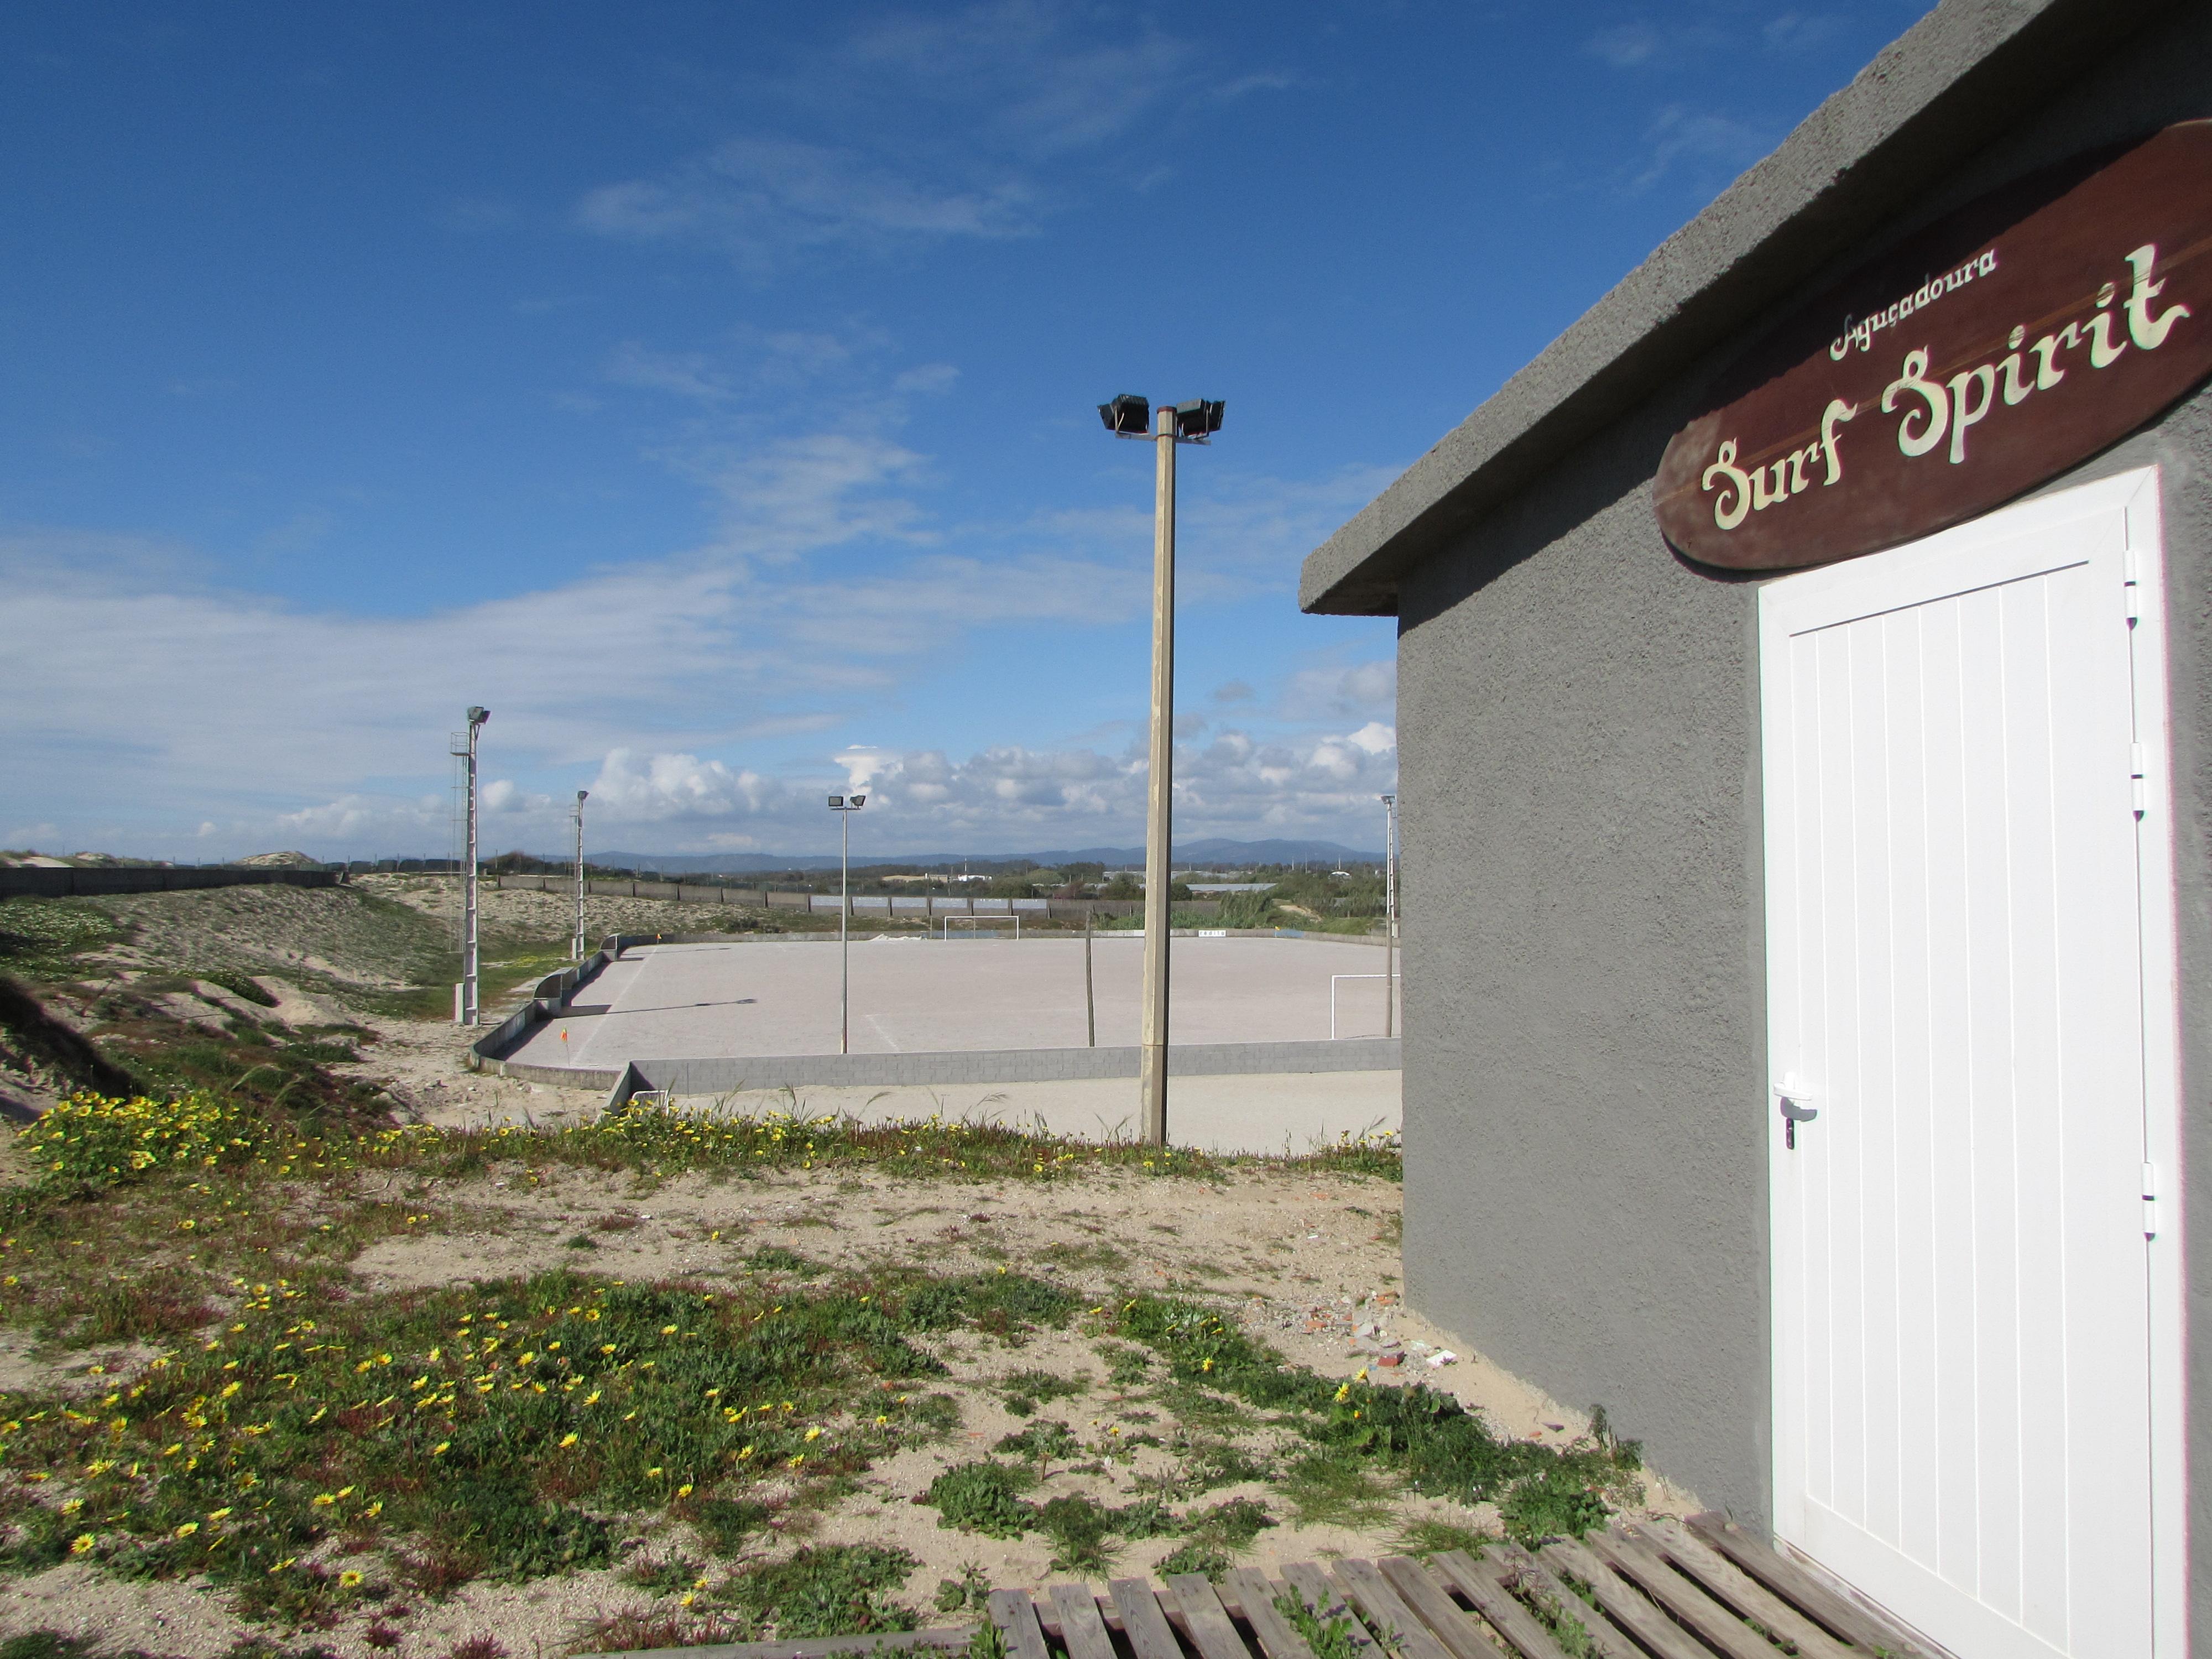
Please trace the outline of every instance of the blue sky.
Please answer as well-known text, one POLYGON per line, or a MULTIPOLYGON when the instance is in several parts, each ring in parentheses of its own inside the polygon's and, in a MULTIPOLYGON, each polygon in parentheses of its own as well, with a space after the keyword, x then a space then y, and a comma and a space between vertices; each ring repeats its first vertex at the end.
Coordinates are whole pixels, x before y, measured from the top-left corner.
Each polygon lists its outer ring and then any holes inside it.
POLYGON ((1925 9, 1917 3, 1262 4, 145 6, 48 2, 11 11, 0 52, 0 566, 9 647, 0 657, 1 845, 209 859, 293 845, 326 857, 447 848, 449 731, 483 702, 488 847, 558 848, 574 789, 592 788, 591 844, 655 851, 811 851, 834 843, 823 788, 870 786, 855 848, 1012 850, 1140 841, 1150 560, 1151 451, 1106 437, 1093 405, 1116 392, 1227 400, 1218 444, 1182 452, 1177 836, 1380 838, 1374 795, 1395 783, 1393 623, 1297 613, 1298 561, 1925 9))

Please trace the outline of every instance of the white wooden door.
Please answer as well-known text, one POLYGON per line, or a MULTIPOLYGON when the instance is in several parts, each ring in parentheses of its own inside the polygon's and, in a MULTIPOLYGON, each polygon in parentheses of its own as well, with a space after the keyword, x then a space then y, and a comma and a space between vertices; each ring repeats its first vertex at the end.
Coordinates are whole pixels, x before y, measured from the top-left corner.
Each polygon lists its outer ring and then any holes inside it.
POLYGON ((2137 704, 2164 697, 2139 612, 2157 574, 2156 473, 2145 471, 2023 504, 1905 548, 1769 583, 1759 599, 1766 852, 1777 1534, 1963 1659, 2057 1655, 2147 1659, 2154 1644, 2154 1292, 2143 1181, 2170 1125, 2153 1094, 2172 1016, 2157 957, 2170 928, 2171 886, 2141 849, 2144 754, 2164 747, 2163 714, 2139 732, 2137 704))

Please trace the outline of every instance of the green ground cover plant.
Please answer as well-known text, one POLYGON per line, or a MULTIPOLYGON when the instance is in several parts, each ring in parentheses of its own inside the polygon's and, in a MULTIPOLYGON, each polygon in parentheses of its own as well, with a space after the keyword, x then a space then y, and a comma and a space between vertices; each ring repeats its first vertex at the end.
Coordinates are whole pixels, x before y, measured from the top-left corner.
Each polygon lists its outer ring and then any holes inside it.
POLYGON ((1629 1502, 1640 1494, 1640 1449, 1634 1443, 1603 1438, 1563 1449, 1501 1437, 1453 1397, 1420 1384, 1382 1386, 1359 1376, 1338 1384, 1295 1365, 1199 1304, 1146 1295, 1127 1299, 1118 1310, 1118 1329, 1159 1350, 1176 1378, 1271 1411, 1319 1446, 1338 1454, 1343 1468, 1355 1457, 1391 1472, 1412 1489, 1466 1504, 1495 1502, 1509 1536, 1530 1545, 1550 1536, 1580 1536, 1613 1511, 1608 1498, 1629 1502))

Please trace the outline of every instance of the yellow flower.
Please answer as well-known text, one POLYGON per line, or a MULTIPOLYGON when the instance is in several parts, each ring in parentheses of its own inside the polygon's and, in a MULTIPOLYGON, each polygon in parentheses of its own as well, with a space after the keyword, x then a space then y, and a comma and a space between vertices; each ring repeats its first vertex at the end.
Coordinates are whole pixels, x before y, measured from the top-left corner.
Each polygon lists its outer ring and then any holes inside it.
POLYGON ((678 1487, 677 1495, 679 1498, 690 1497, 695 1488, 691 1483, 685 1483, 678 1487))
POLYGON ((808 1429, 804 1437, 805 1441, 810 1442, 819 1438, 823 1431, 817 1425, 808 1429))
POLYGON ((210 1512, 207 1518, 211 1522, 219 1521, 232 1513, 232 1507, 223 1506, 210 1512))
POLYGON ((180 1540, 187 1538, 196 1533, 199 1528, 199 1522, 189 1522, 180 1525, 175 1529, 174 1536, 180 1540))
POLYGON ((328 1492, 317 1495, 312 1501, 312 1507, 329 1507, 334 1505, 337 1500, 335 1495, 328 1492))
POLYGON ((71 1540, 70 1548, 72 1553, 81 1554, 89 1552, 94 1546, 94 1537, 88 1533, 79 1534, 71 1540))
POLYGON ((362 1582, 362 1575, 359 1571, 349 1569, 340 1572, 339 1582, 343 1587, 350 1588, 357 1586, 362 1582))
POLYGON ((570 1432, 563 1437, 559 1443, 560 1448, 564 1449, 572 1447, 577 1443, 579 1437, 575 1432, 570 1432))
POLYGON ((648 1468, 646 1472, 647 1478, 658 1478, 663 1475, 664 1468, 659 1465, 648 1468))
POLYGON ((441 1455, 449 1449, 450 1441, 440 1442, 433 1449, 432 1455, 441 1455))

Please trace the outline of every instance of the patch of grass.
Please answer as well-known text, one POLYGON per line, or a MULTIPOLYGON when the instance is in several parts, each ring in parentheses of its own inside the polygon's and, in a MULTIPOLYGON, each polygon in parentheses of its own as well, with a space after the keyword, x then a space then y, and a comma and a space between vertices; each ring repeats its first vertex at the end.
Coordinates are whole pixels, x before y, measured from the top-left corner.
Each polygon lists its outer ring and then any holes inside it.
POLYGON ((982 1613, 987 1607, 991 1583, 979 1563, 972 1561, 963 1565, 958 1578, 939 1578, 933 1604, 937 1612, 948 1614, 968 1613, 982 1613))
POLYGON ((1229 1555, 1215 1546, 1193 1540, 1183 1544, 1155 1564, 1152 1572, 1164 1579, 1173 1575, 1197 1573, 1216 1581, 1229 1571, 1233 1564, 1229 1555))
POLYGON ((1638 1448, 1611 1438, 1559 1449, 1499 1437, 1455 1398, 1422 1385, 1387 1386, 1354 1380, 1336 1385, 1278 1354, 1201 1305, 1141 1295, 1123 1304, 1119 1323, 1122 1334, 1146 1341, 1164 1353, 1178 1381, 1228 1393, 1252 1406, 1272 1411, 1335 1456, 1330 1461, 1305 1460, 1291 1472, 1294 1488, 1304 1480, 1307 1503, 1326 1500, 1326 1483, 1335 1483, 1349 1502, 1357 1486, 1350 1473, 1362 1462, 1403 1480, 1408 1486, 1466 1504, 1497 1500, 1510 1536, 1528 1544, 1552 1536, 1579 1536, 1612 1511, 1607 1498, 1640 1494, 1638 1448))
POLYGON ((920 1436, 896 1382, 940 1368, 907 1342, 892 1295, 836 1291, 778 1304, 680 1286, 610 1285, 559 1271, 499 1285, 383 1297, 299 1296, 265 1282, 246 1288, 237 1319, 218 1339, 155 1361, 139 1379, 82 1409, 0 1395, 0 1461, 17 1468, 75 1468, 85 1522, 41 1508, 22 1544, 46 1555, 64 1531, 71 1550, 125 1576, 206 1576, 233 1591, 243 1609, 311 1621, 337 1613, 369 1594, 312 1562, 325 1539, 384 1550, 400 1572, 427 1589, 447 1588, 476 1577, 523 1580, 612 1559, 611 1516, 689 1503, 703 1534, 726 1547, 748 1530, 757 1511, 741 1507, 761 1482, 827 1493, 880 1455, 920 1436))
POLYGON ((127 937, 125 928, 108 912, 87 900, 15 896, 0 900, 0 969, 34 981, 76 979, 87 966, 81 959, 127 937))
POLYGON ((769 1245, 758 1249, 748 1258, 749 1265, 757 1270, 785 1273, 805 1279, 818 1277, 826 1270, 823 1266, 786 1247, 769 1245))
POLYGON ((580 1232, 572 1236, 564 1242, 564 1248, 578 1250, 592 1251, 599 1248, 595 1241, 587 1234, 580 1232))
POLYGON ((1072 1460, 1082 1450, 1081 1443, 1065 1424, 1056 1421, 1045 1421, 1000 1438, 994 1450, 1019 1455, 1036 1464, 1040 1479, 1048 1473, 1049 1464, 1055 1460, 1072 1460))
POLYGON ((1397 1552, 1421 1557, 1455 1549, 1474 1553, 1498 1540, 1497 1534, 1479 1528, 1458 1524, 1431 1515, 1407 1522, 1394 1542, 1397 1552))
POLYGON ((1075 1397, 1088 1392, 1091 1385, 1089 1378, 1064 1376, 1043 1370, 1032 1369, 1015 1371, 1001 1380, 1000 1386, 1005 1392, 1006 1410, 1018 1417, 1030 1416, 1040 1404, 1059 1399, 1075 1397))
POLYGON ((1183 1491, 1195 1494, 1226 1486, 1272 1479, 1275 1471, 1268 1462, 1231 1442, 1207 1441, 1199 1443, 1184 1460, 1179 1484, 1183 1491))
POLYGON ((1101 1241, 1058 1242, 1046 1246, 1039 1254, 1039 1259, 1057 1270, 1070 1273, 1117 1273, 1128 1265, 1129 1257, 1121 1249, 1101 1241))
POLYGON ((1050 1540, 1054 1549, 1049 1565, 1054 1570, 1086 1575, 1105 1572, 1112 1559, 1106 1543, 1117 1531, 1115 1513, 1087 1496, 1063 1495, 1051 1498, 1037 1509, 1034 1526, 1050 1540))
POLYGON ((1036 1477, 1024 1468, 987 1460, 955 1466, 937 1476, 925 1494, 926 1501, 939 1510, 939 1527, 972 1530, 993 1538, 1018 1538, 1030 1527, 1034 1508, 1018 1496, 1036 1484, 1036 1477))
POLYGON ((1249 1547, 1260 1531, 1277 1525, 1274 1518, 1261 1503, 1248 1497, 1222 1502, 1205 1510, 1194 1511, 1184 1518, 1184 1528, 1196 1539, 1214 1542, 1235 1551, 1249 1547))
POLYGON ((1095 1350, 1108 1365, 1108 1382, 1116 1388, 1126 1389, 1142 1387, 1150 1378, 1151 1358, 1141 1349, 1113 1343, 1099 1343, 1095 1350))
POLYGON ((1001 1269, 995 1272, 937 1280, 909 1297, 906 1305, 908 1322, 921 1329, 948 1328, 964 1321, 993 1334, 1005 1334, 1023 1325, 1058 1328, 1065 1325, 1081 1305, 1078 1298, 1049 1282, 1001 1269))
POLYGON ((915 1609, 891 1598, 919 1562, 905 1550, 876 1545, 832 1545, 805 1547, 787 1560, 751 1568, 730 1582, 720 1592, 745 1624, 762 1632, 772 1628, 780 1640, 912 1630, 919 1623, 915 1609))
POLYGON ((205 982, 217 986, 252 1005, 272 1008, 278 1006, 279 999, 257 982, 253 977, 241 971, 216 969, 202 973, 198 976, 205 982))
POLYGON ((1304 1525, 1333 1524, 1355 1529, 1370 1526, 1387 1518, 1392 1509, 1393 1488, 1364 1459, 1332 1449, 1317 1449, 1293 1461, 1285 1471, 1279 1488, 1297 1521, 1304 1525))

